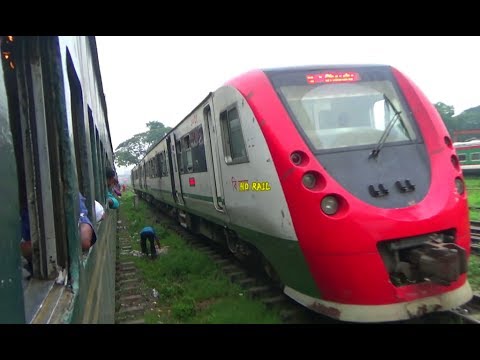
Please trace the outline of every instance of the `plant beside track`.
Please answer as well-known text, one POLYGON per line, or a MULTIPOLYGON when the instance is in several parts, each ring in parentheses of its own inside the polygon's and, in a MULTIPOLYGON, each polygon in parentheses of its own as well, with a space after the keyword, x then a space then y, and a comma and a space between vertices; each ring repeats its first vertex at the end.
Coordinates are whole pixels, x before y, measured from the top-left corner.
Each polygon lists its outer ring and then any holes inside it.
POLYGON ((129 233, 131 250, 127 251, 121 251, 119 257, 121 261, 133 262, 139 271, 143 296, 146 304, 144 314, 145 323, 187 324, 278 324, 282 323, 280 314, 273 308, 269 308, 259 301, 248 297, 245 292, 239 285, 232 283, 216 264, 206 255, 193 249, 180 237, 167 229, 166 223, 159 223, 159 215, 147 204, 143 201, 139 200, 134 208, 134 195, 132 191, 124 192, 121 199, 120 216, 121 225, 129 233), (159 236, 162 248, 160 254, 156 260, 145 257, 134 256, 140 252, 139 232, 146 224, 154 227, 159 236))

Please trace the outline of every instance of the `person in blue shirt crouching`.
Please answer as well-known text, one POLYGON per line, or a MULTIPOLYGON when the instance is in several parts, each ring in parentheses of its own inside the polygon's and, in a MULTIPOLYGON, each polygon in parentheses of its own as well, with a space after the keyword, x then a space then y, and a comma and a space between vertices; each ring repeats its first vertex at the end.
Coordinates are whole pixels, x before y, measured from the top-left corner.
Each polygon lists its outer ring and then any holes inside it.
POLYGON ((157 244, 160 249, 160 244, 157 236, 154 229, 149 226, 147 226, 142 229, 140 233, 141 247, 142 253, 147 256, 148 256, 147 246, 146 241, 148 239, 150 243, 150 255, 153 260, 157 257, 157 253, 155 247, 155 243, 157 244))

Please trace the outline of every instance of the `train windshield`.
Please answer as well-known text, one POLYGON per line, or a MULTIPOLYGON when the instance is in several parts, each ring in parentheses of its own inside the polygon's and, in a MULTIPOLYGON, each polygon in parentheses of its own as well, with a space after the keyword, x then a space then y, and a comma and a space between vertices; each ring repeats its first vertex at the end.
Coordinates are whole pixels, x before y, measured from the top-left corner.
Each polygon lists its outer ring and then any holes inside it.
MULTIPOLYGON (((316 150, 335 149, 362 146, 370 146, 375 147, 381 139, 386 144, 415 141, 416 137, 411 113, 406 108, 405 104, 389 76, 377 77, 373 80, 363 81, 359 73, 354 73, 359 76, 349 81, 327 82, 302 82, 294 81, 290 84, 284 79, 278 85, 277 90, 292 115, 316 150), (390 130, 385 131, 391 121, 397 114, 397 118, 390 130)), ((304 75, 302 79, 309 78, 304 75)))

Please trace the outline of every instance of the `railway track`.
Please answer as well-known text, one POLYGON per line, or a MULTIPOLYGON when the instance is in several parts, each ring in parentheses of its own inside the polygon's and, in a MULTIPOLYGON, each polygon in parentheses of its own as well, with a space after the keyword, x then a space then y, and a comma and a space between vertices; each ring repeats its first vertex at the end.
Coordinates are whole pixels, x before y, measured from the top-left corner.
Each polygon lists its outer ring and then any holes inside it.
MULTIPOLYGON (((480 324, 480 294, 476 293, 473 297, 468 303, 462 306, 447 312, 452 315, 464 323, 475 324, 480 324)), ((480 221, 470 221, 471 241, 471 251, 477 254, 480 254, 480 221)))
POLYGON ((175 222, 167 215, 161 212, 162 218, 162 225, 175 233, 184 239, 191 247, 208 256, 218 265, 231 282, 238 284, 245 291, 245 295, 261 301, 269 308, 275 308, 280 315, 283 323, 289 324, 341 323, 338 321, 323 316, 307 309, 296 302, 284 294, 281 289, 274 285, 272 282, 261 270, 238 261, 235 257, 224 249, 201 236, 193 234, 175 222))
MULTIPOLYGON (((198 250, 203 252, 210 256, 214 261, 221 265, 223 270, 231 280, 238 283, 248 290, 246 291, 250 296, 260 298, 266 305, 270 306, 281 305, 284 323, 342 323, 313 312, 299 305, 285 295, 278 289, 268 284, 269 280, 264 278, 258 273, 253 274, 229 254, 218 248, 213 244, 194 235, 172 221, 168 226, 187 241, 198 250)), ((460 307, 446 312, 453 318, 462 323, 475 324, 480 324, 480 294, 474 294, 473 298, 466 304, 460 307)), ((471 247, 473 252, 480 253, 480 221, 471 221, 471 238, 472 242, 471 247)), ((432 318, 436 318, 433 314, 432 318)), ((433 320, 425 320, 428 322, 433 320)))
MULTIPOLYGON (((192 247, 210 257, 221 269, 229 279, 244 289, 246 295, 261 301, 268 307, 278 309, 283 322, 287 324, 292 323, 300 324, 307 323, 313 324, 318 323, 342 323, 311 311, 300 305, 288 297, 263 274, 259 270, 248 266, 240 262, 232 255, 222 248, 200 236, 193 234, 178 224, 167 214, 160 209, 149 203, 161 218, 159 222, 165 227, 179 235, 192 247)), ((117 316, 116 323, 142 323, 143 309, 138 290, 133 295, 129 290, 116 299, 122 306, 117 311, 117 316)), ((471 301, 463 306, 446 312, 460 322, 480 324, 480 294, 475 294, 471 301)), ((480 254, 480 221, 470 221, 471 231, 472 251, 480 254)), ((124 280, 124 272, 129 273, 133 272, 132 264, 118 264, 117 269, 117 280, 124 280)))
POLYGON ((480 294, 474 294, 473 299, 466 304, 456 309, 450 310, 450 313, 459 318, 463 323, 474 324, 480 324, 480 294))
POLYGON ((117 226, 118 237, 117 250, 117 254, 115 300, 115 324, 144 324, 144 314, 146 306, 146 300, 140 285, 141 281, 135 265, 133 262, 123 260, 121 254, 131 250, 131 246, 127 229, 125 226, 119 225, 123 222, 120 220, 117 226))
POLYGON ((480 254, 480 221, 470 221, 471 241, 471 250, 477 254, 480 254))

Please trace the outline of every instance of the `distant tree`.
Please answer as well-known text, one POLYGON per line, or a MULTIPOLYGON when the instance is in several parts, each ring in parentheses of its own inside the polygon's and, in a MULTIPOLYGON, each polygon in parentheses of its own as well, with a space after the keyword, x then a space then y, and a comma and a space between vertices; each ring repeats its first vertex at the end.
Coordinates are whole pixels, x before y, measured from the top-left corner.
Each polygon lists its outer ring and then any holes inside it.
POLYGON ((464 129, 480 129, 480 106, 470 108, 462 112, 462 113, 455 117, 457 123, 461 124, 461 128, 464 129))
POLYGON ((442 102, 438 102, 434 104, 434 105, 441 117, 451 136, 453 132, 457 127, 457 123, 456 118, 455 120, 453 116, 454 114, 454 107, 449 105, 447 105, 442 102))
POLYGON ((117 146, 115 153, 115 164, 118 166, 124 166, 135 165, 143 158, 150 148, 154 145, 167 133, 172 129, 169 127, 165 127, 163 123, 156 121, 151 121, 146 124, 149 130, 142 133, 136 134, 131 138, 122 142, 122 143, 117 146))

